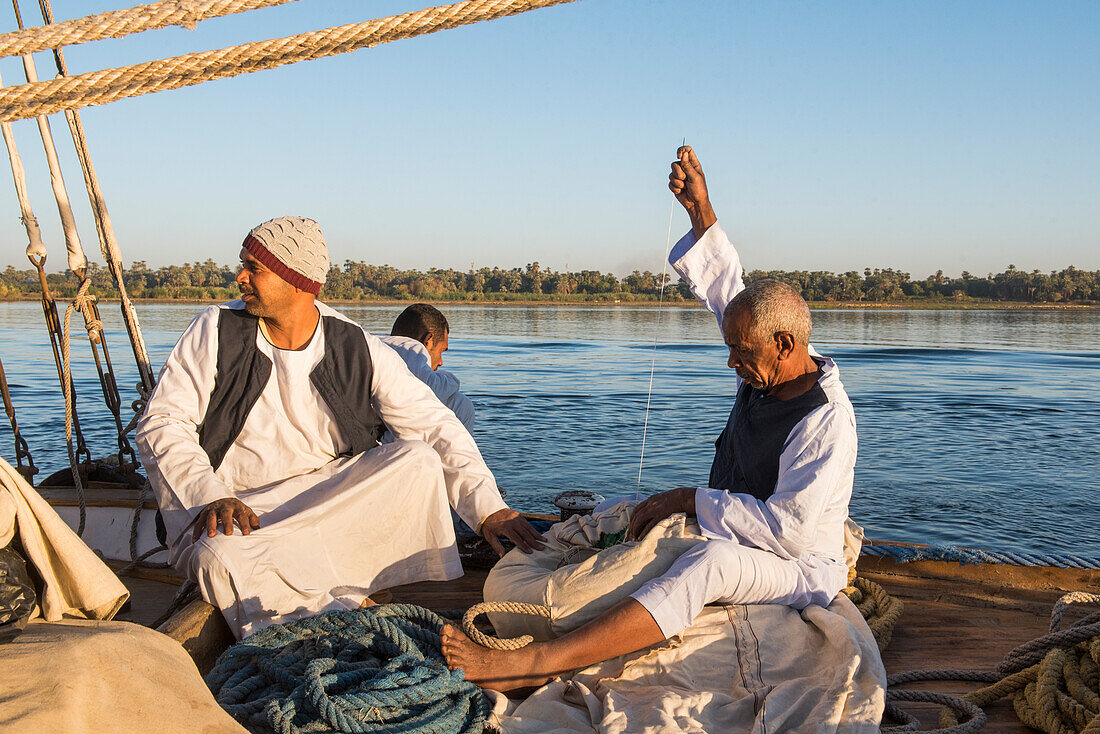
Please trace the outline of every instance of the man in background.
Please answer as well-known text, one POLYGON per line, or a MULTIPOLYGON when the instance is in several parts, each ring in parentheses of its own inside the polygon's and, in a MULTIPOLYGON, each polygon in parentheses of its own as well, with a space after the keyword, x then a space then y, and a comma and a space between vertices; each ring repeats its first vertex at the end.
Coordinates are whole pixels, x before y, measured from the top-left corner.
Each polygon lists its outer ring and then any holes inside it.
POLYGON ((391 335, 380 337, 382 341, 398 353, 415 376, 430 387, 440 401, 454 412, 467 430, 472 430, 475 410, 473 404, 460 390, 460 381, 454 374, 440 368, 443 362, 443 352, 447 351, 449 344, 449 324, 443 313, 429 304, 417 303, 408 307, 398 316, 391 330, 391 335))

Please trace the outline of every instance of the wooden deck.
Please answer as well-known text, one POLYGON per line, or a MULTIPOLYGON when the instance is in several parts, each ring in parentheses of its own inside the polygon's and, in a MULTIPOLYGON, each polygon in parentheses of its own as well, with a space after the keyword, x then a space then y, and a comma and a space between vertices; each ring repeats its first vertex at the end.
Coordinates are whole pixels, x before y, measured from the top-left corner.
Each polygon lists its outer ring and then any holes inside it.
MULTIPOLYGON (((881 558, 861 558, 860 575, 883 585, 890 594, 904 601, 905 609, 883 658, 888 672, 935 668, 992 669, 1011 648, 1048 632, 1050 609, 1065 590, 1100 591, 1100 571, 1083 572, 1060 569, 1026 569, 998 566, 966 566, 937 562, 898 564, 881 558)), ((485 570, 471 570, 463 578, 449 582, 428 582, 392 588, 393 601, 416 604, 440 611, 464 608, 481 601, 485 570)), ((133 595, 130 606, 119 618, 147 624, 161 614, 177 590, 170 572, 152 572, 144 578, 124 578, 133 595)), ((1015 734, 1034 731, 1019 723, 1008 699, 987 708, 989 722, 982 731, 994 734, 1015 734)), ((203 604, 205 616, 196 617, 190 628, 173 630, 173 636, 200 635, 227 645, 226 629, 214 609, 203 604)), ((906 703, 903 707, 920 718, 926 728, 936 728, 939 712, 938 706, 906 703)), ((961 694, 978 686, 964 683, 915 684, 911 687, 961 694)), ((188 647, 204 672, 213 662, 211 651, 191 640, 188 647)), ((1078 618, 1071 611, 1066 620, 1078 618)))

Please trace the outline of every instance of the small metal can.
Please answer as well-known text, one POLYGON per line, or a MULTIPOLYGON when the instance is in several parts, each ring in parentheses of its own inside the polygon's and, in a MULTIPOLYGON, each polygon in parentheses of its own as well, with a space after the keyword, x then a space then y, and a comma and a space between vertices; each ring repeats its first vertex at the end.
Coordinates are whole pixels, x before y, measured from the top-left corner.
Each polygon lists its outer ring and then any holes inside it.
POLYGON ((561 493, 553 499, 553 504, 560 509, 561 517, 563 521, 572 516, 590 514, 592 510, 604 500, 603 496, 588 490, 572 490, 561 493))

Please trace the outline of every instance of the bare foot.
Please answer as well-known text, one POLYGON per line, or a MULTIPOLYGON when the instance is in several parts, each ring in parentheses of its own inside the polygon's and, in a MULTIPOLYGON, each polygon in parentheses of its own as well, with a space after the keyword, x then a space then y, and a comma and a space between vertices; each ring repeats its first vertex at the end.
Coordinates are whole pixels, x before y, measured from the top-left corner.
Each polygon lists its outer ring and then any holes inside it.
POLYGON ((533 643, 518 650, 508 651, 485 648, 472 641, 460 630, 450 625, 445 625, 441 630, 442 650, 450 669, 461 668, 465 674, 465 679, 482 687, 503 692, 540 686, 552 678, 552 674, 538 672, 546 666, 540 665, 539 643, 533 643))

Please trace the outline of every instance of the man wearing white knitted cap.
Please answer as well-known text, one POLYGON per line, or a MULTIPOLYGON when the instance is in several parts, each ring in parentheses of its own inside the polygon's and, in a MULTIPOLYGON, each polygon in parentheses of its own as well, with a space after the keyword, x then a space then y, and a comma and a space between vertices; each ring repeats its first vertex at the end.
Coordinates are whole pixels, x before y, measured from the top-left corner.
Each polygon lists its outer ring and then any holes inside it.
POLYGON ((240 300, 207 308, 187 328, 169 357, 138 428, 138 446, 161 509, 172 563, 197 583, 206 599, 220 608, 235 635, 241 638, 275 622, 286 622, 331 609, 358 607, 375 590, 417 581, 451 579, 462 575, 449 507, 502 553, 501 535, 525 550, 541 547, 542 536, 505 504, 470 434, 392 349, 317 299, 329 268, 328 249, 316 221, 299 217, 281 217, 255 227, 245 239, 240 254, 240 300), (382 446, 379 441, 387 428, 397 440, 382 446))

